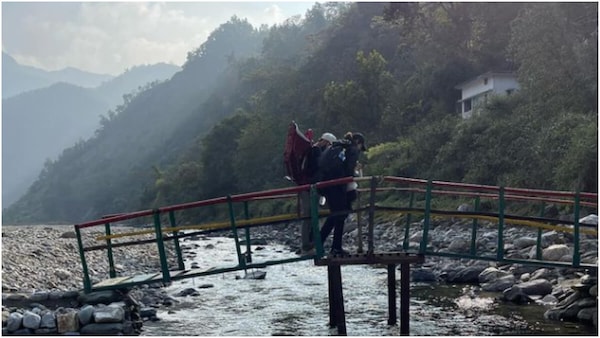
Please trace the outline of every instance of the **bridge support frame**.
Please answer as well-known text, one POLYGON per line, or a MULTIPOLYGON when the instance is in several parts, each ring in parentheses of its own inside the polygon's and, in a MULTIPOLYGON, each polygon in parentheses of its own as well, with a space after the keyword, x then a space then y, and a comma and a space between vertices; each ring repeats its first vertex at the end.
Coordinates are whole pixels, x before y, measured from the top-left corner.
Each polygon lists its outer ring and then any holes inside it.
POLYGON ((336 256, 318 259, 315 259, 315 265, 320 266, 327 266, 328 276, 329 310, 329 324, 331 328, 336 327, 339 335, 347 335, 344 304, 343 289, 341 270, 341 265, 357 265, 361 264, 378 265, 383 264, 387 266, 388 278, 388 325, 396 325, 397 319, 396 266, 400 265, 401 276, 400 291, 400 335, 409 335, 409 328, 410 280, 410 263, 420 264, 424 262, 424 255, 413 255, 402 253, 366 254, 357 254, 344 257, 338 257, 336 256))

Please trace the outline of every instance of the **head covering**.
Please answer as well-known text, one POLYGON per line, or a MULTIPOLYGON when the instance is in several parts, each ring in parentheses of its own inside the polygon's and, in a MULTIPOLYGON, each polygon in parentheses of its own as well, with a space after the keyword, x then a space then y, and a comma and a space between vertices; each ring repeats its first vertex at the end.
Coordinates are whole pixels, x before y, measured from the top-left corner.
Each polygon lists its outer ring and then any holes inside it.
POLYGON ((328 141, 328 142, 333 144, 337 139, 332 133, 329 133, 327 132, 323 134, 320 139, 328 141))
POLYGON ((363 134, 359 132, 354 132, 352 135, 352 139, 354 142, 361 143, 361 148, 360 148, 362 151, 366 151, 367 149, 365 143, 365 138, 363 134))

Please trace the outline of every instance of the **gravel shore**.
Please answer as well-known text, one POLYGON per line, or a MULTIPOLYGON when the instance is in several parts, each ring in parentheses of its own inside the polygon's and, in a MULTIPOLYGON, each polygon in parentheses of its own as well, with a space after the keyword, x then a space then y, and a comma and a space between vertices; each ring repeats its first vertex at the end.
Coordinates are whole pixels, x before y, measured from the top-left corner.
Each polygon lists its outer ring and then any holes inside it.
MULTIPOLYGON (((83 275, 77 240, 73 225, 32 225, 20 226, 2 225, 2 292, 32 293, 38 291, 58 291, 79 290, 83 288, 83 275)), ((141 272, 159 271, 157 250, 155 245, 148 245, 130 246, 114 249, 116 267, 117 271, 124 271, 128 273, 141 272)), ((107 277, 109 264, 105 250, 86 252, 86 260, 90 270, 90 275, 93 282, 107 277)), ((82 238, 85 246, 100 245, 104 243, 96 237, 104 235, 102 227, 98 227, 91 231, 82 231, 82 238)), ((115 233, 124 230, 118 227, 111 227, 115 233)))

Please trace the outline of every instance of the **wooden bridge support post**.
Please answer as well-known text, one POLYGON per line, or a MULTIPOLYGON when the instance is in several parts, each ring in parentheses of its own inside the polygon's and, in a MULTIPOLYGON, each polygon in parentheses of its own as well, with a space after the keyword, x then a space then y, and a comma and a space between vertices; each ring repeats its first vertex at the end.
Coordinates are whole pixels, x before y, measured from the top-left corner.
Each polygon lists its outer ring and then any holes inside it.
POLYGON ((396 293, 396 273, 395 275, 396 265, 394 264, 387 264, 388 280, 388 308, 389 312, 388 325, 396 325, 397 321, 396 293))
POLYGON ((410 297, 410 263, 401 263, 401 274, 400 315, 400 335, 409 335, 409 323, 410 317, 409 313, 410 297))
POLYGON ((330 264, 328 267, 329 302, 330 316, 330 321, 329 323, 330 327, 337 327, 338 335, 347 335, 346 328, 342 283, 341 272, 341 266, 338 264, 330 264))

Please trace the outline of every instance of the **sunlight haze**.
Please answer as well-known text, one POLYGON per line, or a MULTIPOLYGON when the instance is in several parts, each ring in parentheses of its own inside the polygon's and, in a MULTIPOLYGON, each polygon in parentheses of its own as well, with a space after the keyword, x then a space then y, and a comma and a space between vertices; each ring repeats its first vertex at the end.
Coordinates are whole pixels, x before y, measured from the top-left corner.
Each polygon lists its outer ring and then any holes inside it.
POLYGON ((263 24, 272 25, 281 23, 293 16, 303 16, 313 6, 313 2, 57 2, 2 2, 2 49, 22 64, 48 70, 59 70, 69 66, 95 73, 117 75, 134 66, 164 62, 180 66, 185 62, 187 53, 196 49, 204 42, 211 32, 234 16, 245 19, 256 28, 263 24))

